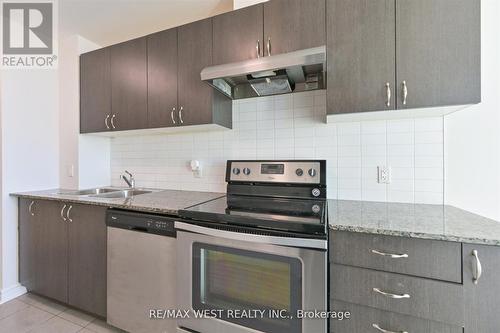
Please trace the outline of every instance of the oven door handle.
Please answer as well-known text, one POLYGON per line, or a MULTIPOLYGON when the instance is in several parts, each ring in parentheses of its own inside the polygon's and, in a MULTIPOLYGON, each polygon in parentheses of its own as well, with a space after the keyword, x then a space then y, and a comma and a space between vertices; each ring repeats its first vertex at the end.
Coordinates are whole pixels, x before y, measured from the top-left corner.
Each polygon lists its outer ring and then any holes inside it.
POLYGON ((217 229, 209 228, 187 223, 175 221, 175 226, 176 229, 200 234, 210 236, 227 239, 257 243, 276 245, 299 248, 306 248, 326 250, 327 248, 327 240, 302 238, 273 236, 253 234, 235 232, 217 229))

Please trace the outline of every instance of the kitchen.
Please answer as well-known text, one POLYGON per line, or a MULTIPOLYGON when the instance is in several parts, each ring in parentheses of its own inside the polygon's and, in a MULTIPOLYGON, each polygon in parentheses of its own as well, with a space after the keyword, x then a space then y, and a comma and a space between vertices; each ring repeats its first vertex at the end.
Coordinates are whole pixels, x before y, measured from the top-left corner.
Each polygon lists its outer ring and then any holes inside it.
MULTIPOLYGON (((496 332, 500 320, 496 314, 500 250, 499 103, 499 5, 492 0, 365 0, 173 1, 131 2, 62 0, 52 4, 55 68, 2 68, 1 126, 2 242, 0 332, 246 332, 496 332)), ((3 14, 25 8, 4 0, 3 14)), ((45 16, 44 7, 34 8, 45 16)))

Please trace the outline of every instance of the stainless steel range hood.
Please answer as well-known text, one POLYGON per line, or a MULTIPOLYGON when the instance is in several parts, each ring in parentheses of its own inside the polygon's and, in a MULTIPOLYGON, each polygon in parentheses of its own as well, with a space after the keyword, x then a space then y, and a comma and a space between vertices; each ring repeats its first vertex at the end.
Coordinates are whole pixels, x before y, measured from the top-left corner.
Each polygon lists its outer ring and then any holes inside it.
POLYGON ((326 88, 325 83, 326 59, 326 47, 322 46, 273 56, 268 56, 246 61, 220 65, 207 67, 201 71, 201 79, 216 89, 232 99, 237 99, 282 94, 303 91, 322 89, 326 88))

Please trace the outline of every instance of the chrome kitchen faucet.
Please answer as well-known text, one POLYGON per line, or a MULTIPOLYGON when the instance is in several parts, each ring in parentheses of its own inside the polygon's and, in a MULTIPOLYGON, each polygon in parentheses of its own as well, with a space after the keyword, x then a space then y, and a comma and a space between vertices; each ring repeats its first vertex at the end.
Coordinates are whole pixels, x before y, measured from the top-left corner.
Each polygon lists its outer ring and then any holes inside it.
POLYGON ((131 188, 135 188, 135 180, 132 174, 126 170, 125 169, 125 173, 129 175, 129 176, 128 180, 127 177, 125 175, 121 175, 120 178, 125 182, 126 182, 130 189, 131 188))

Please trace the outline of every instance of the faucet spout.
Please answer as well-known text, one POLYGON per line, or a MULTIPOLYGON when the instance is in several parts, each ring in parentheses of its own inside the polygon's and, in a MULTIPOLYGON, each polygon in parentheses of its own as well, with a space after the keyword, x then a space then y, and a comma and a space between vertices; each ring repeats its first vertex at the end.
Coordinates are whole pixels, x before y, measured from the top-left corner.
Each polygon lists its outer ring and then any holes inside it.
POLYGON ((125 173, 130 176, 129 177, 127 180, 127 177, 125 175, 121 175, 120 178, 127 184, 129 188, 135 188, 135 180, 132 174, 126 170, 125 169, 125 173))

